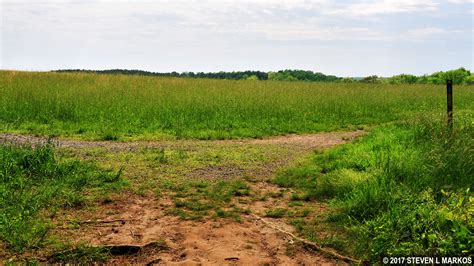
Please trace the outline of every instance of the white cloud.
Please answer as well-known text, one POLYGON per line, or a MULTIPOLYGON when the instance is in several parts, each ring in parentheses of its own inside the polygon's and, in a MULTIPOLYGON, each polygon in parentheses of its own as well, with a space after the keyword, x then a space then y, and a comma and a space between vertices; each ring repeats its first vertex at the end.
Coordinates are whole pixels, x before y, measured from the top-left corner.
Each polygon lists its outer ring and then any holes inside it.
POLYGON ((434 27, 425 27, 423 28, 416 28, 408 31, 397 36, 397 38, 410 41, 415 41, 417 42, 429 40, 431 38, 436 38, 445 37, 448 35, 462 34, 466 32, 462 30, 450 30, 442 28, 434 27))
POLYGON ((340 40, 347 40, 356 41, 360 40, 369 41, 367 40, 378 41, 389 39, 383 32, 372 30, 368 28, 358 27, 316 27, 312 28, 296 27, 293 28, 289 27, 281 27, 277 29, 273 28, 273 29, 262 30, 261 34, 264 34, 269 40, 282 41, 294 41, 317 40, 331 41, 340 40))
MULTIPOLYGON (((220 41, 224 38, 256 38, 281 41, 316 40, 365 40, 376 41, 410 38, 419 39, 443 33, 441 29, 434 27, 415 28, 402 34, 385 30, 374 25, 367 24, 360 26, 350 24, 342 20, 352 17, 368 17, 391 14, 433 11, 438 9, 439 3, 433 0, 420 0, 416 1, 404 0, 357 1, 347 4, 326 0, 243 0, 239 1, 223 0, 179 0, 171 1, 161 0, 155 1, 143 0, 139 1, 125 0, 118 1, 106 0, 62 1, 56 0, 40 1, 14 0, 3 0, 5 12, 3 14, 4 27, 11 32, 18 31, 37 31, 60 32, 64 34, 85 34, 89 38, 117 40, 122 39, 159 41, 166 42, 165 37, 171 40, 190 41, 202 38, 215 39, 220 41), (327 21, 332 20, 339 20, 328 25, 327 21)), ((467 2, 463 0, 448 0, 455 2, 467 2)))
POLYGON ((474 2, 474 0, 447 0, 447 2, 457 4, 465 4, 469 3, 473 4, 474 2))
POLYGON ((3 21, 5 29, 11 32, 16 31, 55 32, 67 35, 85 36, 89 41, 100 40, 112 41, 116 40, 143 41, 167 43, 178 42, 192 42, 196 45, 211 40, 218 42, 241 40, 291 41, 322 40, 330 41, 344 40, 387 41, 397 39, 417 40, 444 33, 440 28, 432 27, 414 28, 404 33, 388 31, 371 24, 353 25, 343 20, 351 17, 372 18, 370 17, 392 14, 438 10, 438 3, 431 0, 422 0, 416 1, 404 0, 358 1, 347 4, 326 0, 309 1, 305 0, 243 0, 239 1, 221 0, 181 0, 169 1, 161 0, 155 1, 143 0, 139 1, 125 0, 118 1, 104 0, 65 1, 53 0, 45 1, 7 0, 4 5, 3 21))
POLYGON ((341 5, 339 9, 331 11, 330 13, 338 15, 361 16, 367 16, 380 15, 401 13, 405 13, 427 11, 432 11, 437 10, 439 4, 437 2, 430 0, 420 0, 416 1, 408 0, 383 0, 381 1, 375 1, 355 3, 346 5, 341 5))

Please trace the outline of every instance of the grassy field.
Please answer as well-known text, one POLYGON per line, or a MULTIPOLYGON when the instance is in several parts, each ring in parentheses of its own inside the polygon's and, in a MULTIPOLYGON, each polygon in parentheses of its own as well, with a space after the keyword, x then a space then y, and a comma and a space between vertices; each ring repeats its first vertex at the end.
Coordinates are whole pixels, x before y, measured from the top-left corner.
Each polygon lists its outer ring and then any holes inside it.
MULTIPOLYGON (((222 139, 254 137, 292 133, 303 133, 355 128, 367 125, 376 125, 391 121, 404 119, 419 114, 437 114, 445 112, 445 88, 438 85, 391 85, 254 81, 236 81, 126 76, 113 76, 88 74, 34 73, 1 71, 0 76, 0 131, 62 136, 87 139, 121 140, 132 139, 164 139, 169 138, 222 139)), ((474 99, 472 88, 456 86, 454 96, 456 114, 471 113, 474 99)))
MULTIPOLYGON (((63 137, 86 140, 108 140, 116 146, 94 146, 92 142, 80 142, 78 146, 56 148, 49 144, 32 147, 28 145, 3 144, 0 148, 0 262, 5 258, 21 262, 36 261, 89 263, 108 260, 111 250, 68 243, 76 236, 84 237, 87 219, 118 215, 111 204, 127 204, 135 197, 149 204, 141 207, 154 209, 157 201, 163 210, 162 224, 169 215, 186 222, 226 220, 241 224, 252 213, 293 225, 300 236, 359 259, 373 263, 379 261, 382 255, 450 255, 457 256, 473 254, 474 238, 474 87, 454 86, 455 122, 453 128, 447 127, 445 119, 445 87, 436 85, 398 85, 255 81, 238 81, 62 73, 37 73, 0 71, 0 131, 4 132, 63 137), (236 141, 200 141, 196 140, 236 139, 354 129, 366 129, 366 135, 352 142, 326 150, 316 145, 308 148, 304 141, 295 143, 236 141), (160 140, 156 146, 118 146, 115 140, 160 140), (45 260, 52 254, 60 254, 52 260, 45 260)), ((285 247, 289 255, 295 248, 285 247)))

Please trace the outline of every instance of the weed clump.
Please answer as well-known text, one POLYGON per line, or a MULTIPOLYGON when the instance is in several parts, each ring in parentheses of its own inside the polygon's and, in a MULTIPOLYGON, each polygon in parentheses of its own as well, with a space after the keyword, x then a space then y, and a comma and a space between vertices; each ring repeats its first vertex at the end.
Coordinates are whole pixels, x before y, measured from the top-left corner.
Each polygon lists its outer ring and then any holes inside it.
POLYGON ((90 164, 83 163, 77 160, 62 160, 58 158, 51 143, 35 147, 4 144, 0 148, 0 240, 6 243, 7 247, 14 252, 23 252, 28 249, 40 247, 44 245, 48 232, 52 225, 41 213, 47 211, 50 217, 55 215, 55 210, 62 208, 77 208, 83 206, 87 200, 83 192, 87 189, 107 190, 116 189, 122 185, 121 178, 121 172, 103 171, 90 164))
POLYGON ((266 211, 265 215, 266 217, 275 218, 280 218, 284 217, 287 212, 287 209, 283 208, 274 208, 276 209, 271 209, 266 211))
POLYGON ((185 220, 197 220, 209 215, 209 211, 213 210, 216 217, 225 218, 232 218, 238 221, 240 213, 246 213, 249 211, 238 208, 233 202, 234 198, 250 196, 250 188, 248 184, 240 180, 226 180, 214 182, 212 181, 197 181, 187 180, 187 182, 170 184, 165 182, 164 186, 174 192, 173 199, 175 209, 168 211, 172 214, 176 215, 185 220))

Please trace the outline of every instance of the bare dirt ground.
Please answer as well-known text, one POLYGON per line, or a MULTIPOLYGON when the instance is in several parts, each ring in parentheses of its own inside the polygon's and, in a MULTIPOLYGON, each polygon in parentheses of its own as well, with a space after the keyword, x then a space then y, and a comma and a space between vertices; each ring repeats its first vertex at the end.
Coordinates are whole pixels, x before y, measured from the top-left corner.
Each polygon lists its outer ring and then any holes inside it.
MULTIPOLYGON (((242 144, 263 145, 267 144, 282 145, 291 145, 300 147, 306 150, 317 148, 325 148, 344 143, 362 135, 365 131, 359 130, 348 132, 328 132, 316 134, 298 135, 289 135, 274 137, 259 139, 233 140, 200 141, 192 140, 158 141, 144 141, 124 142, 102 141, 87 141, 79 140, 57 139, 55 138, 50 140, 58 147, 71 148, 82 148, 101 147, 114 150, 133 150, 139 148, 148 147, 152 148, 157 147, 162 147, 179 145, 180 146, 194 145, 198 143, 210 143, 214 145, 225 144, 242 144)), ((26 144, 38 144, 48 142, 48 138, 44 137, 2 133, 0 133, 0 142, 12 142, 26 144)))
MULTIPOLYGON (((135 196, 131 196, 127 199, 105 207, 110 214, 111 209, 117 214, 113 215, 94 216, 90 223, 83 224, 79 232, 74 232, 69 236, 89 243, 95 246, 137 246, 146 247, 150 243, 159 243, 159 247, 153 250, 143 249, 135 254, 113 256, 107 263, 114 264, 123 264, 127 263, 138 264, 191 265, 337 265, 345 263, 303 248, 290 237, 271 228, 250 216, 245 216, 240 223, 229 219, 214 219, 194 221, 183 221, 178 217, 166 215, 161 205, 163 200, 167 205, 167 199, 157 200, 135 196)), ((280 226, 291 231, 291 226, 280 226)))
MULTIPOLYGON (((337 265, 346 263, 316 251, 303 247, 301 243, 263 223, 251 215, 242 214, 240 221, 230 219, 216 218, 188 221, 167 213, 166 209, 173 204, 169 196, 156 197, 125 192, 119 195, 114 195, 111 200, 101 203, 92 211, 74 212, 66 211, 56 222, 55 233, 66 239, 70 239, 74 242, 83 242, 96 246, 109 246, 117 250, 124 246, 125 251, 119 251, 107 261, 108 264, 219 265, 337 265), (80 215, 81 220, 77 228, 71 229, 66 226, 80 215), (142 247, 137 250, 132 247, 142 247)), ((256 182, 251 183, 252 189, 262 194, 279 192, 280 188, 267 182, 269 177, 296 158, 316 149, 324 149, 350 141, 364 134, 364 130, 351 132, 336 132, 307 135, 292 135, 261 139, 247 140, 195 141, 197 140, 120 142, 99 141, 53 140, 58 148, 78 149, 99 147, 113 151, 132 151, 146 147, 194 147, 198 145, 235 145, 264 146, 269 145, 286 147, 290 152, 250 173, 256 176, 256 182)), ((288 200, 286 195, 272 198, 265 201, 244 200, 238 203, 240 207, 250 209, 253 214, 262 215, 267 209, 285 205, 288 200)), ((243 171, 238 166, 232 167, 213 166, 208 168, 201 168, 191 171, 190 175, 205 176, 216 178, 241 176, 243 171)), ((35 144, 46 142, 46 138, 9 134, 0 134, 0 142, 30 143, 35 144)), ((267 220, 279 228, 294 233, 294 229, 283 220, 267 218, 267 220)), ((312 208, 322 212, 326 210, 324 205, 315 203, 312 208)))

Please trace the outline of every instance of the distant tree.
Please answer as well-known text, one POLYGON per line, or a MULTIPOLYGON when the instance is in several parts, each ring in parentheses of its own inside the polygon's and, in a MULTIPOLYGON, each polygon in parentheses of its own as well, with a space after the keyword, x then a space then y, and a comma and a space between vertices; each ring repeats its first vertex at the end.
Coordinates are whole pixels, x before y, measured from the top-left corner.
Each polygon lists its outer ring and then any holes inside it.
POLYGON ((469 76, 464 78, 464 84, 469 85, 474 85, 474 73, 469 76))
POLYGON ((352 83, 357 81, 356 79, 349 77, 344 78, 340 79, 340 82, 345 83, 352 83))
POLYGON ((387 82, 391 84, 412 84, 417 83, 418 79, 416 76, 408 74, 400 74, 402 75, 398 75, 388 78, 387 77, 387 82))
POLYGON ((362 79, 361 82, 368 83, 375 83, 379 82, 379 77, 376 75, 371 75, 373 76, 369 76, 362 79))
POLYGON ((459 69, 447 71, 445 72, 439 71, 441 72, 436 72, 428 76, 425 76, 427 77, 421 80, 425 82, 422 83, 435 84, 445 84, 447 80, 453 80, 454 85, 455 84, 461 84, 465 83, 464 79, 468 78, 471 74, 469 70, 467 70, 464 68, 459 68, 459 69))
POLYGON ((270 71, 269 73, 268 71, 268 80, 276 80, 277 73, 275 72, 270 71))
POLYGON ((470 71, 467 70, 463 68, 459 68, 459 69, 448 71, 443 74, 442 77, 443 78, 442 83, 445 83, 447 79, 448 80, 453 80, 453 83, 456 84, 462 84, 464 83, 464 79, 470 76, 471 75, 470 71))
POLYGON ((268 72, 268 80, 295 81, 322 81, 331 82, 340 80, 341 78, 334 76, 329 75, 329 76, 319 72, 315 73, 311 71, 299 70, 283 70, 276 72, 268 72))

